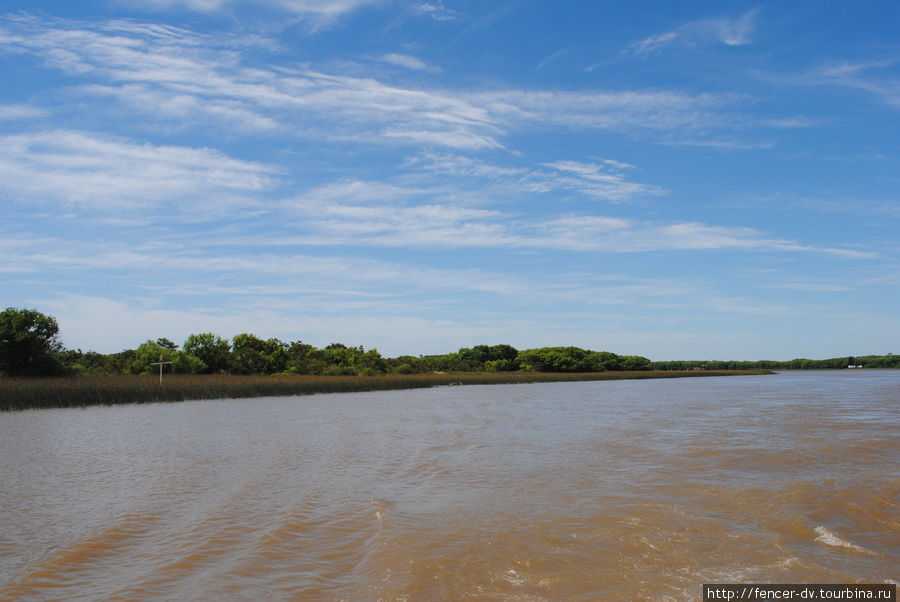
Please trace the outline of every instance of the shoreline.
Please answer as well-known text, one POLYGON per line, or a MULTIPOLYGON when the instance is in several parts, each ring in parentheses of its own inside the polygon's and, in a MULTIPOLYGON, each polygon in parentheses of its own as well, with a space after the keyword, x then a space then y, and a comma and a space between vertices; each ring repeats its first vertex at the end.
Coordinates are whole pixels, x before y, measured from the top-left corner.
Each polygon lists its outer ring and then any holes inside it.
POLYGON ((703 371, 646 371, 579 373, 512 372, 439 373, 375 376, 331 376, 309 375, 242 376, 228 375, 165 375, 161 385, 157 376, 146 375, 88 376, 48 378, 0 378, 0 412, 58 408, 122 405, 136 403, 177 402, 196 400, 252 398, 275 396, 298 396, 325 393, 338 393, 427 388, 440 386, 621 380, 775 374, 766 370, 707 370, 703 371))

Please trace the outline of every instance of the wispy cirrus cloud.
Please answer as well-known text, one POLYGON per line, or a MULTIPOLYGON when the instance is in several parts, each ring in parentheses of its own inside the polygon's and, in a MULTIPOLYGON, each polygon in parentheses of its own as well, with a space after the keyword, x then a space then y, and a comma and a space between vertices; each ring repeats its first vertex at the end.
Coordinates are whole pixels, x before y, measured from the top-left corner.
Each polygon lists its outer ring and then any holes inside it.
POLYGON ((384 62, 416 71, 436 71, 436 68, 430 66, 419 58, 409 54, 393 53, 381 55, 380 60, 384 62))
POLYGON ((202 244, 167 244, 134 242, 72 241, 45 237, 33 238, 18 236, 4 248, 5 256, 23 271, 66 270, 123 275, 159 270, 170 274, 169 281, 180 290, 201 280, 204 285, 195 294, 209 294, 209 287, 223 286, 249 287, 253 293, 260 294, 265 290, 257 287, 274 286, 265 296, 277 296, 280 286, 294 286, 288 293, 295 296, 303 293, 295 289, 301 283, 312 295, 328 290, 393 296, 384 292, 384 284, 402 285, 405 294, 428 290, 452 290, 494 294, 519 294, 529 289, 529 283, 520 277, 499 275, 477 268, 439 268, 356 257, 332 257, 315 254, 250 251, 241 244, 216 244, 219 252, 211 255, 202 244))
POLYGON ((281 246, 333 246, 407 248, 493 248, 517 251, 546 249, 577 252, 634 253, 665 251, 767 251, 789 253, 812 252, 857 259, 876 258, 877 254, 856 248, 820 247, 770 236, 755 228, 725 227, 696 222, 665 223, 590 212, 567 212, 560 202, 561 193, 614 203, 664 193, 660 188, 627 180, 624 174, 635 167, 609 158, 592 162, 561 160, 530 167, 498 165, 464 155, 428 153, 410 159, 406 166, 409 172, 389 181, 342 180, 324 184, 278 203, 291 217, 292 230, 272 234, 267 240, 249 239, 254 244, 281 246), (539 217, 513 208, 531 206, 536 202, 545 206, 539 217), (552 199, 550 206, 540 199, 552 199))
POLYGON ((735 95, 705 93, 691 94, 674 91, 613 91, 500 90, 488 92, 475 92, 465 97, 519 129, 527 126, 534 127, 548 126, 629 132, 660 132, 728 127, 725 123, 729 109, 746 100, 735 95))
POLYGON ((825 64, 799 75, 789 76, 766 76, 782 83, 817 86, 829 85, 864 91, 879 99, 883 103, 900 108, 900 80, 894 68, 900 60, 892 58, 867 61, 842 61, 825 64))
POLYGON ((270 166, 232 158, 217 150, 142 144, 78 131, 56 130, 0 137, 0 190, 7 196, 20 202, 53 202, 93 209, 109 209, 164 204, 171 206, 205 204, 211 197, 225 206, 229 198, 241 198, 272 186, 277 170, 270 166))
POLYGON ((815 252, 855 259, 876 258, 878 254, 850 249, 816 247, 789 240, 774 238, 757 229, 744 227, 725 227, 696 222, 658 223, 646 221, 597 219, 593 216, 573 215, 552 220, 543 225, 544 236, 537 240, 537 244, 545 244, 553 248, 565 248, 573 250, 590 250, 614 253, 633 252, 708 250, 734 250, 790 252, 815 252))
MULTIPOLYGON (((700 279, 650 278, 611 273, 568 271, 517 276, 480 269, 435 268, 368 259, 289 253, 250 252, 219 245, 215 256, 186 246, 58 240, 49 241, 44 237, 37 241, 19 240, 7 250, 15 264, 41 272, 84 274, 99 273, 121 282, 117 300, 69 293, 45 300, 75 339, 114 345, 109 352, 135 346, 143 340, 158 336, 161 323, 167 326, 164 335, 179 341, 192 332, 211 331, 229 336, 244 331, 284 338, 330 337, 316 344, 337 340, 378 345, 383 341, 398 342, 388 335, 383 340, 367 329, 361 341, 355 326, 369 315, 379 319, 403 319, 437 327, 472 321, 470 310, 458 306, 459 297, 477 299, 481 316, 502 315, 525 296, 538 307, 545 305, 581 307, 582 312, 601 307, 656 308, 691 311, 701 308, 728 313, 760 313, 772 305, 725 296, 700 279), (107 331, 110 322, 121 325, 115 332, 107 331), (446 301, 450 290, 457 301, 446 301), (79 327, 89 329, 83 333, 73 332, 79 327)), ((598 220, 589 225, 600 230, 621 230, 640 224, 598 220)), ((464 332, 460 345, 472 343, 464 337, 486 336, 481 328, 464 332)), ((401 345, 388 353, 403 353, 408 349, 401 345)), ((445 352, 445 340, 432 351, 445 352)))
POLYGON ((683 24, 671 31, 653 35, 633 43, 626 48, 626 52, 640 56, 647 56, 659 53, 670 48, 702 45, 714 43, 719 43, 731 46, 743 46, 751 43, 757 20, 759 9, 754 8, 735 18, 716 18, 696 20, 683 24))
POLYGON ((343 16, 365 6, 379 3, 383 0, 117 0, 120 4, 125 4, 144 11, 155 11, 181 9, 205 13, 213 13, 244 6, 261 6, 311 20, 315 27, 326 25, 343 16))
MULTIPOLYGON (((393 84, 370 77, 359 77, 313 69, 250 65, 241 51, 241 40, 194 33, 174 27, 128 22, 85 23, 18 16, 0 20, 0 51, 32 54, 50 68, 61 70, 82 82, 68 91, 81 97, 114 99, 113 110, 128 108, 185 128, 212 122, 245 132, 274 133, 327 140, 479 150, 504 147, 508 134, 543 127, 663 135, 702 140, 711 131, 735 129, 734 109, 747 99, 725 94, 692 94, 669 91, 577 91, 505 89, 487 91, 434 89, 393 84)), ((417 69, 425 65, 409 55, 387 55, 394 63, 417 69)), ((251 40, 247 43, 265 47, 264 42, 251 40)))
POLYGON ((444 6, 443 2, 439 0, 432 2, 420 2, 413 5, 413 9, 416 13, 428 16, 439 21, 449 21, 454 20, 459 17, 457 12, 444 6))
POLYGON ((276 122, 283 131, 338 140, 364 140, 391 143, 433 144, 463 148, 500 147, 501 124, 485 109, 455 94, 396 86, 373 79, 331 74, 315 70, 244 66, 231 44, 217 45, 212 36, 197 35, 175 28, 112 24, 91 24, 57 21, 45 22, 29 17, 13 17, 0 24, 0 50, 34 54, 46 63, 86 82, 72 91, 95 96, 108 96, 164 120, 177 119, 195 109, 207 120, 191 120, 193 124, 211 120, 246 129, 270 130, 276 122), (303 129, 292 126, 301 120, 303 129))
POLYGON ((596 162, 563 160, 545 163, 532 167, 517 167, 496 165, 470 156, 456 154, 426 153, 410 160, 408 165, 418 170, 423 170, 432 176, 449 176, 458 184, 467 182, 474 182, 476 189, 493 196, 507 197, 526 193, 566 192, 592 199, 619 203, 637 198, 660 195, 665 192, 659 187, 629 180, 625 172, 634 166, 607 158, 596 162))
POLYGON ((875 253, 853 249, 810 246, 796 241, 772 237, 755 228, 718 226, 696 222, 665 223, 584 213, 538 218, 501 211, 462 207, 436 202, 429 204, 399 204, 395 202, 343 202, 334 196, 324 200, 318 190, 287 202, 286 206, 303 220, 293 232, 271 235, 265 239, 243 238, 238 243, 280 246, 318 246, 381 247, 415 249, 451 248, 491 248, 513 250, 556 250, 576 252, 635 253, 666 251, 728 251, 815 252, 852 259, 871 259, 879 256, 875 253))
POLYGON ((32 105, 18 104, 11 104, 7 105, 0 105, 0 121, 7 121, 33 119, 39 118, 48 114, 47 110, 32 105))

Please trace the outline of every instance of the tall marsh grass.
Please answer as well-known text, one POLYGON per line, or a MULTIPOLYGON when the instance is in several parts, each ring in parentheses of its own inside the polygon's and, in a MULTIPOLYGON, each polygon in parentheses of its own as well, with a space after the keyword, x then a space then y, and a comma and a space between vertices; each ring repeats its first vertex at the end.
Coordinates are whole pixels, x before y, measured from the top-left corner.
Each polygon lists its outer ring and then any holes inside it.
POLYGON ((58 408, 190 400, 305 395, 323 393, 422 388, 452 385, 491 384, 661 378, 747 374, 763 374, 767 371, 641 371, 636 372, 566 373, 536 373, 514 372, 423 374, 376 376, 306 376, 164 375, 162 385, 156 376, 82 376, 63 378, 0 378, 0 411, 12 411, 29 409, 58 408))

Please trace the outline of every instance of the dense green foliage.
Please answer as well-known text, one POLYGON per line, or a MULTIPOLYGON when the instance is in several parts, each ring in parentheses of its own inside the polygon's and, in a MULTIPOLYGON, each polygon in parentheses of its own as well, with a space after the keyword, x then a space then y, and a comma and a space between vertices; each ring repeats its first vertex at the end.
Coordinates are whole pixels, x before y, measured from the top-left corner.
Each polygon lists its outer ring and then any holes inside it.
POLYGON ((376 350, 336 343, 320 348, 298 341, 287 343, 275 338, 263 339, 249 333, 238 334, 230 341, 212 333, 191 334, 181 347, 166 338, 146 341, 136 348, 110 354, 63 349, 58 340, 58 326, 55 319, 36 311, 10 308, 0 314, 0 374, 9 376, 74 375, 144 375, 158 372, 155 362, 167 362, 164 372, 185 374, 374 376, 469 372, 490 373, 515 372, 589 373, 612 371, 680 371, 701 368, 708 370, 833 369, 859 365, 868 368, 900 368, 900 355, 847 357, 824 360, 797 359, 786 362, 683 361, 653 362, 646 358, 572 347, 547 347, 519 350, 507 344, 478 345, 442 355, 384 357, 376 350))
POLYGON ((849 356, 818 360, 798 358, 787 361, 773 361, 769 360, 751 361, 673 361, 650 362, 650 369, 657 370, 688 370, 696 368, 702 368, 706 370, 787 370, 800 369, 804 370, 825 369, 845 369, 851 366, 860 366, 864 368, 900 368, 900 355, 889 354, 885 355, 849 356))
POLYGON ((202 361, 204 365, 201 373, 218 373, 227 371, 230 367, 231 357, 231 343, 212 333, 191 334, 185 342, 183 348, 184 352, 202 361))
POLYGON ((62 349, 57 337, 59 329, 56 320, 35 310, 8 308, 0 313, 0 374, 8 376, 34 376, 59 374, 63 371, 59 360, 59 353, 62 349))
POLYGON ((150 374, 157 370, 153 362, 172 362, 165 370, 183 374, 227 374, 244 375, 263 374, 350 375, 419 374, 448 372, 503 372, 526 371, 553 372, 593 372, 649 369, 650 360, 637 356, 619 356, 613 353, 587 350, 575 347, 553 347, 520 351, 509 345, 479 345, 444 355, 384 357, 376 350, 335 343, 321 349, 301 342, 286 343, 276 339, 264 340, 252 334, 238 334, 230 342, 210 333, 189 335, 182 350, 166 339, 146 342, 136 349, 107 355, 77 351, 66 351, 59 355, 71 374, 150 374))

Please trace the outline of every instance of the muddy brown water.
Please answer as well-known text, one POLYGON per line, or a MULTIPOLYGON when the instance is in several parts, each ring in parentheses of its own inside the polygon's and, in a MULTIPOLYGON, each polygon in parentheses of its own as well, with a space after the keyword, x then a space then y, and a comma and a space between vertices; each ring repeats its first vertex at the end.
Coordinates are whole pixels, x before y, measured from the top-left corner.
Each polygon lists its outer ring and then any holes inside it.
POLYGON ((787 372, 772 376, 452 387, 417 390, 0 413, 0 599, 355 600, 697 600, 704 582, 898 582, 900 569, 900 371, 787 372))

